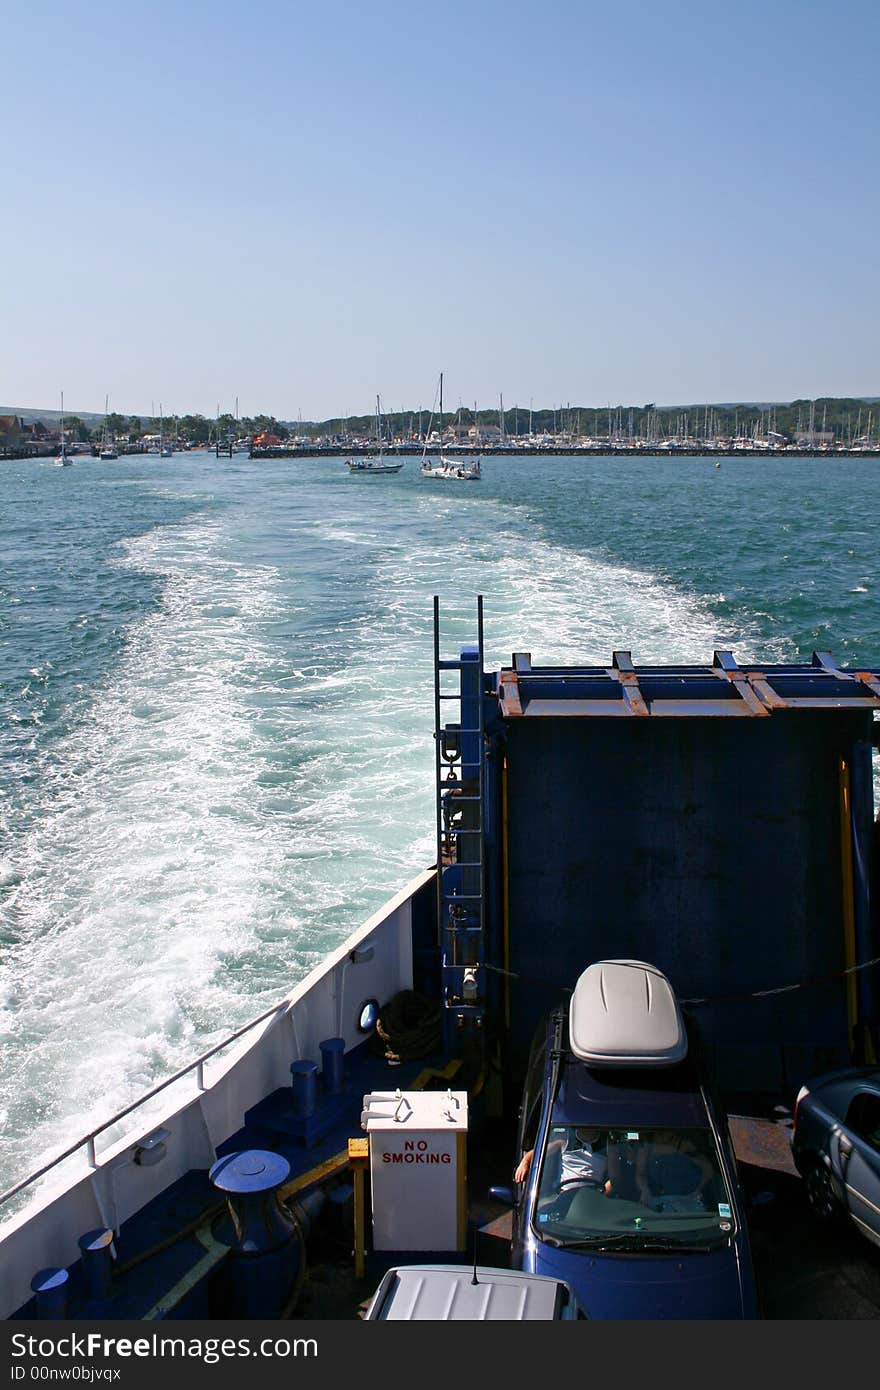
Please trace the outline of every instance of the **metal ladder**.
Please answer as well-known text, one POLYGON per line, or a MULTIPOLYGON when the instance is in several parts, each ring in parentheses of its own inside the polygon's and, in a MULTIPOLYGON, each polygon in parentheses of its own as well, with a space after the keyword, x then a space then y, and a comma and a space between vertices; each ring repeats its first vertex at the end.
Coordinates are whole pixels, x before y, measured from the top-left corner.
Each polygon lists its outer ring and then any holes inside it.
POLYGON ((486 781, 484 744, 483 657, 483 607, 481 594, 477 599, 478 643, 463 646, 457 659, 440 659, 439 597, 434 598, 435 775, 436 781, 437 906, 445 1043, 450 1052, 460 1051, 471 1035, 481 1032, 486 1014, 485 963, 486 937, 486 872, 485 859, 486 781), (458 691, 444 690, 441 676, 449 671, 459 672, 458 691), (459 720, 445 722, 444 702, 457 701, 459 720))

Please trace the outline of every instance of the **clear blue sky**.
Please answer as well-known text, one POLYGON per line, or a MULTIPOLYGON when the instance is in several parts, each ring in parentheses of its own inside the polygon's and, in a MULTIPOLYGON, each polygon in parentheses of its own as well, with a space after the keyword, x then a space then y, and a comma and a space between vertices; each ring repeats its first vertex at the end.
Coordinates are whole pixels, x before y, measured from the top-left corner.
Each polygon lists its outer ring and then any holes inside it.
POLYGON ((4 7, 0 134, 0 404, 53 407, 62 388, 69 408, 130 411, 232 408, 303 419, 370 411, 378 390, 387 409, 431 404, 439 370, 445 371, 446 404, 535 405, 768 400, 831 394, 880 394, 877 348, 878 137, 880 8, 875 0, 790 0, 497 3, 282 3, 278 0, 125 3, 13 0, 4 7))

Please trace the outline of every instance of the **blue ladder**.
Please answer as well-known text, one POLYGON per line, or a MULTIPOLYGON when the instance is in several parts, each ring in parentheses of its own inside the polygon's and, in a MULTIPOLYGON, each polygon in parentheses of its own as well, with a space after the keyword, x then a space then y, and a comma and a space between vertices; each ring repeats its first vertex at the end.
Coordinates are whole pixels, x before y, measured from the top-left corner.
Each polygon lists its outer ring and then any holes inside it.
POLYGON ((437 905, 445 1042, 450 1053, 461 1052, 467 1040, 483 1029, 487 1005, 485 982, 486 921, 485 844, 486 806, 485 767, 483 606, 481 594, 477 599, 478 643, 464 645, 457 660, 441 660, 439 598, 434 596, 435 772, 436 783, 437 905), (459 673, 458 690, 443 689, 443 672, 459 673), (445 705, 450 701, 458 703, 458 721, 445 720, 445 705))

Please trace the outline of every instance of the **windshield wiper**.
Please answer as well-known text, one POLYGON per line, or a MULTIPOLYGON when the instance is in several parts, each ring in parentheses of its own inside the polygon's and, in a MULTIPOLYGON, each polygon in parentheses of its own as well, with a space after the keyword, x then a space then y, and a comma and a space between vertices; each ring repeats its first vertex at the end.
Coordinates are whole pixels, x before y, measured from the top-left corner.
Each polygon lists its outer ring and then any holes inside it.
POLYGON ((671 1254, 688 1253, 704 1253, 718 1246, 719 1242, 696 1244, 680 1242, 667 1238, 628 1232, 611 1235, 600 1235, 574 1240, 562 1242, 566 1249, 590 1249, 598 1252, 611 1251, 630 1251, 671 1254))

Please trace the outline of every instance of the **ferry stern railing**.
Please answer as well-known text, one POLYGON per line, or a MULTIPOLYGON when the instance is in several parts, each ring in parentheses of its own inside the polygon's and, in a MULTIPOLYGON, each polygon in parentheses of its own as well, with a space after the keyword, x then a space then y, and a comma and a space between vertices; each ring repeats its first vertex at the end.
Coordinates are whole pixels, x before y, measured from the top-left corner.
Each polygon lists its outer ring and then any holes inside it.
POLYGON ((129 1115, 140 1109, 156 1096, 194 1072, 199 1092, 206 1090, 204 1071, 205 1063, 237 1041, 262 1023, 279 1015, 290 1007, 290 1001, 285 999, 250 1021, 205 1051, 192 1061, 82 1136, 73 1144, 13 1186, 0 1194, 0 1208, 85 1147, 90 1169, 98 1170, 96 1141, 100 1135, 111 1129, 129 1115))

